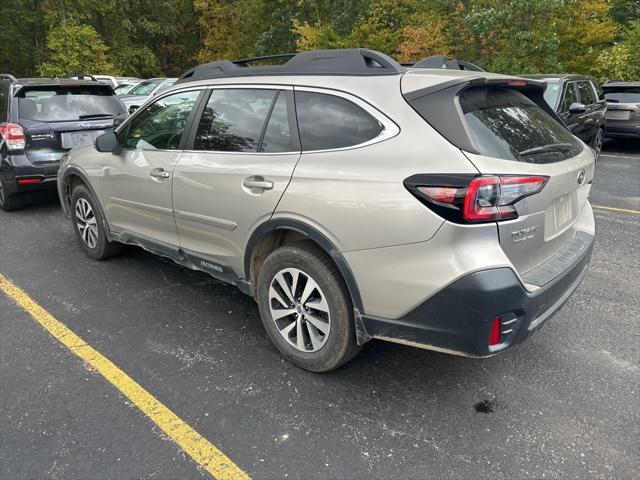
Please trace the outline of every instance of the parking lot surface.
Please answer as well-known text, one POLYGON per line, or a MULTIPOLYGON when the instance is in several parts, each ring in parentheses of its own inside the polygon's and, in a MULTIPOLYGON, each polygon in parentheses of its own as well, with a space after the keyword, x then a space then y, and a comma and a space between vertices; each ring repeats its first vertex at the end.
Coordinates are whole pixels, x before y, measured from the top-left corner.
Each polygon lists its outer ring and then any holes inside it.
MULTIPOLYGON (((369 342, 358 357, 332 374, 312 374, 283 361, 263 331, 256 304, 238 290, 135 248, 107 262, 94 262, 84 255, 54 197, 43 197, 22 212, 0 213, 0 271, 58 320, 82 338, 254 478, 346 479, 395 478, 634 478, 640 466, 640 410, 639 406, 640 366, 640 148, 623 142, 609 142, 598 164, 591 197, 596 219, 597 239, 589 275, 562 310, 529 341, 496 357, 481 360, 456 357, 377 341, 369 342)), ((54 338, 14 301, 0 293, 0 478, 209 478, 209 474, 113 385, 54 338)))

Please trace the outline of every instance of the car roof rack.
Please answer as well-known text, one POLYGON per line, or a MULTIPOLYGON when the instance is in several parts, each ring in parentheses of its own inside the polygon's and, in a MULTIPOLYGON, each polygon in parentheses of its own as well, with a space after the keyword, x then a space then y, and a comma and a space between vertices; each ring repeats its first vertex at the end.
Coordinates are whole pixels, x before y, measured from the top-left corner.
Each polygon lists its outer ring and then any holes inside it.
POLYGON ((282 75, 325 75, 334 76, 345 75, 366 76, 397 75, 407 70, 390 57, 380 52, 366 49, 334 49, 246 58, 233 61, 227 60, 216 61, 200 65, 185 72, 176 83, 226 77, 255 76, 282 75), (254 63, 286 58, 286 62, 281 64, 262 66, 250 66, 254 63))
POLYGON ((8 80, 13 83, 17 83, 18 81, 15 76, 14 76, 10 74, 0 74, 0 80, 8 80))
POLYGON ((84 74, 74 73, 75 74, 70 74, 59 78, 72 79, 82 80, 86 80, 99 81, 92 75, 88 74, 84 74))
POLYGON ((478 71, 484 72, 485 70, 476 65, 466 61, 454 59, 449 59, 443 55, 433 55, 435 56, 430 56, 412 64, 408 63, 403 63, 403 65, 415 68, 426 68, 449 69, 461 70, 478 71))

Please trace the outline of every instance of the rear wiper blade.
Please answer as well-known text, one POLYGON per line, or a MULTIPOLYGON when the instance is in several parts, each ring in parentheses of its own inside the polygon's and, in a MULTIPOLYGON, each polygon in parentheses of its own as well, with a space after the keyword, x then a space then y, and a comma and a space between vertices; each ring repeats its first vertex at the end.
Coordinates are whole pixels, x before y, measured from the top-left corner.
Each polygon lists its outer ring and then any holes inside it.
POLYGON ((551 144, 535 147, 518 152, 518 154, 522 156, 533 155, 541 153, 565 152, 573 148, 573 145, 569 143, 559 143, 555 144, 551 144))
POLYGON ((86 115, 81 115, 79 116, 79 120, 89 119, 98 118, 112 118, 115 116, 111 114, 88 114, 86 115))

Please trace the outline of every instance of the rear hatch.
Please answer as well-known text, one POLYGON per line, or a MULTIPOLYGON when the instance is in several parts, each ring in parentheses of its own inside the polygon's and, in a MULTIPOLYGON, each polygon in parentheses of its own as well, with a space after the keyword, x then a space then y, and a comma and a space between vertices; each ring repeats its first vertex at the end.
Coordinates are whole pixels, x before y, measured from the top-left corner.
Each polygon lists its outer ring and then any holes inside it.
POLYGON ((607 113, 607 122, 611 122, 615 124, 634 125, 640 125, 640 83, 636 86, 628 85, 604 85, 603 89, 608 108, 607 113))
MULTIPOLYGON (((507 77, 491 77, 464 81, 439 90, 425 89, 421 92, 407 93, 405 97, 418 113, 450 141, 460 147, 478 171, 478 177, 486 177, 484 194, 491 193, 491 198, 474 197, 472 202, 486 202, 486 212, 496 211, 495 215, 466 216, 467 205, 460 206, 464 213, 459 220, 464 223, 495 221, 503 250, 521 276, 537 270, 548 261, 562 257, 567 249, 576 248, 577 232, 576 223, 586 206, 594 169, 594 157, 591 149, 571 134, 543 99, 545 84, 534 80, 511 79, 507 77)), ((460 195, 466 195, 478 182, 473 183, 460 195)), ((483 195, 481 186, 477 195, 483 195)))
POLYGON ((18 123, 23 127, 26 143, 25 152, 30 162, 35 165, 58 163, 63 153, 76 146, 93 143, 95 138, 126 118, 126 110, 109 86, 100 84, 70 84, 66 85, 51 85, 25 86, 17 92, 18 110, 18 123))

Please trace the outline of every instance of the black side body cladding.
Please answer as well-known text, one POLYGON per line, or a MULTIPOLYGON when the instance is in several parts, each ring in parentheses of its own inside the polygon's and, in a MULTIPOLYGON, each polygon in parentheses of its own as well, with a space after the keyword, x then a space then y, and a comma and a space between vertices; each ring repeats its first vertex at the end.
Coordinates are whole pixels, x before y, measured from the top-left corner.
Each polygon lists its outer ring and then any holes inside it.
POLYGON ((291 219, 276 219, 265 222, 254 231, 249 240, 245 249, 244 268, 244 278, 250 282, 250 273, 252 253, 261 238, 271 232, 278 230, 291 230, 302 234, 317 243, 329 256, 333 260, 345 281, 351 297, 354 307, 360 311, 363 310, 362 303, 358 287, 353 274, 348 264, 340 252, 332 242, 324 235, 312 227, 300 221, 291 219))

